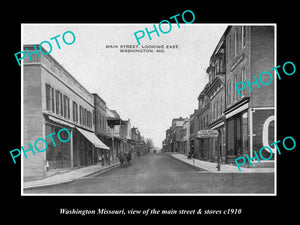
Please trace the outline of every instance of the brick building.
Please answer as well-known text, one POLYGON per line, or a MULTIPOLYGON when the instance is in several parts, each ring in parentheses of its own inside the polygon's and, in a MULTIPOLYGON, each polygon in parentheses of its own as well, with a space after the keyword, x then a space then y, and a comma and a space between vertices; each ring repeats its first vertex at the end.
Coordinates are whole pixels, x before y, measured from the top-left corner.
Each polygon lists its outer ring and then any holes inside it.
POLYGON ((210 65, 207 69, 207 73, 209 74, 209 84, 206 91, 209 101, 209 107, 210 115, 208 121, 208 128, 211 130, 216 130, 218 133, 218 137, 214 137, 210 138, 210 148, 209 161, 217 161, 219 156, 220 156, 223 162, 225 161, 225 131, 224 118, 223 113, 225 109, 225 74, 226 70, 225 57, 225 38, 223 35, 212 55, 210 59, 210 65))
POLYGON ((142 138, 141 134, 138 128, 136 127, 132 127, 131 130, 131 134, 130 147, 133 147, 134 153, 138 156, 139 156, 145 153, 144 152, 145 143, 142 138))
POLYGON ((183 126, 181 132, 181 139, 180 152, 183 154, 188 155, 190 151, 190 145, 189 141, 190 131, 189 118, 186 118, 184 121, 183 126))
POLYGON ((170 128, 166 130, 166 137, 163 141, 162 144, 163 148, 163 152, 171 152, 171 141, 172 143, 171 135, 172 131, 171 133, 171 126, 170 128))
POLYGON ((194 157, 201 160, 209 160, 212 156, 211 157, 210 146, 210 140, 207 138, 199 138, 197 133, 201 130, 207 130, 208 128, 209 121, 210 117, 210 106, 209 95, 208 97, 207 92, 209 85, 210 84, 206 84, 206 85, 199 95, 198 98, 198 109, 195 114, 196 118, 195 128, 196 132, 196 137, 194 146, 195 150, 194 157))
MULTIPOLYGON (((189 119, 190 133, 189 137, 190 147, 190 151, 195 158, 215 162, 221 155, 222 162, 235 164, 235 159, 241 156, 248 154, 251 158, 255 156, 253 151, 257 151, 263 146, 269 146, 275 154, 274 146, 268 144, 275 142, 275 116, 274 97, 275 81, 270 82, 270 78, 268 75, 260 76, 261 73, 275 67, 274 42, 274 26, 228 26, 218 43, 210 58, 209 65, 207 72, 209 76, 209 81, 200 93, 198 97, 198 109, 191 114, 189 119), (200 135, 205 130, 214 130, 218 132, 218 137, 210 138, 200 135), (250 83, 241 92, 240 96, 234 85, 240 82, 250 83), (259 77, 267 85, 263 85, 257 81, 259 77), (249 85, 252 87, 250 92, 249 85)), ((168 130, 171 135, 170 141, 171 151, 177 148, 175 126, 173 126, 168 130)), ((272 158, 259 164, 254 160, 254 166, 274 167, 274 153, 272 158)), ((264 149, 261 153, 264 158, 269 158, 270 154, 268 150, 264 149)), ((166 137, 164 144, 168 147, 168 138, 166 137)), ((275 80, 275 72, 272 72, 273 78, 275 80)))
MULTIPOLYGON (((197 110, 194 110, 194 113, 190 115, 189 122, 190 120, 189 124, 190 136, 189 134, 190 150, 190 154, 193 155, 195 154, 195 145, 196 137, 198 129, 198 120, 196 116, 197 110)), ((196 151, 196 155, 197 153, 199 151, 196 151)))
POLYGON ((179 118, 174 118, 172 121, 172 130, 171 137, 172 141, 171 146, 171 151, 174 152, 180 152, 180 148, 181 136, 180 134, 183 127, 183 124, 185 120, 185 119, 181 117, 179 118))
POLYGON ((117 112, 116 110, 112 110, 108 108, 107 109, 107 133, 109 137, 109 141, 108 146, 112 149, 111 156, 111 162, 113 163, 117 162, 118 158, 117 160, 118 154, 122 151, 124 151, 124 147, 123 143, 125 142, 125 138, 124 131, 121 126, 125 125, 125 123, 117 112))
MULTIPOLYGON (((93 92, 94 100, 94 121, 95 133, 98 138, 104 143, 106 143, 107 146, 110 138, 107 134, 107 122, 106 113, 107 115, 106 109, 107 111, 106 103, 98 94, 94 93, 93 92)), ((97 152, 97 156, 103 165, 109 165, 111 160, 111 150, 109 149, 99 149, 97 152)))
MULTIPOLYGON (((274 26, 228 26, 224 34, 226 46, 226 107, 224 112, 226 121, 226 161, 229 163, 234 163, 234 159, 240 156, 247 154, 252 157, 254 150, 258 150, 263 146, 267 146, 274 141, 274 82, 267 86, 263 86, 259 89, 256 82, 254 76, 258 77, 264 71, 268 71, 274 67, 274 26), (251 84, 252 92, 247 88, 241 91, 241 96, 239 96, 235 88, 235 84, 242 81, 246 82, 247 79, 251 84)), ((269 158, 269 152, 263 151, 264 158, 269 158)), ((267 84, 270 78, 266 76, 262 79, 267 84)), ((270 163, 270 160, 263 162, 270 163)))
MULTIPOLYGON (((33 179, 42 178, 48 175, 49 171, 59 168, 70 168, 90 165, 98 162, 96 148, 109 148, 95 136, 95 129, 93 121, 94 101, 94 97, 65 69, 50 55, 44 55, 39 52, 39 58, 32 44, 23 46, 31 53, 31 61, 27 54, 23 61, 23 141, 22 145, 26 151, 29 147, 29 143, 33 144, 36 139, 43 138, 47 140, 47 150, 43 152, 38 152, 34 155, 28 151, 26 155, 28 158, 23 160, 23 173, 24 179, 33 179), (50 137, 46 138, 47 135, 55 132, 56 135, 61 128, 67 129, 71 135, 70 141, 66 142, 62 142, 58 140, 57 136, 53 135, 55 146, 50 137)), ((45 142, 38 142, 37 148, 41 149, 45 149, 45 142)), ((67 139, 67 133, 65 131, 63 139, 67 139)), ((47 50, 43 49, 44 53, 47 50)))

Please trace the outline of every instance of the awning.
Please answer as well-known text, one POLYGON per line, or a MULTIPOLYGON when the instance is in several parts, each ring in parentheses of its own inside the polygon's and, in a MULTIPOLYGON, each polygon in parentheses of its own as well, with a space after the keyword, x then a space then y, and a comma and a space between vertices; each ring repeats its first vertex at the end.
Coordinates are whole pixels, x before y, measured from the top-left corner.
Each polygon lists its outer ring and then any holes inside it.
POLYGON ((105 149, 109 150, 110 148, 103 143, 94 133, 81 129, 77 127, 75 128, 84 136, 93 144, 94 144, 94 146, 98 148, 105 149))

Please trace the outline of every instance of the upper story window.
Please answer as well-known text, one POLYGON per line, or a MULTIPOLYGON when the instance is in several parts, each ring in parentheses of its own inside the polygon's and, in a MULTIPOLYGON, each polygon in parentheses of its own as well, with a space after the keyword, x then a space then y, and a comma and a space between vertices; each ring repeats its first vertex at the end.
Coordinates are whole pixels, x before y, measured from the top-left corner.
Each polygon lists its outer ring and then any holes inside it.
POLYGON ((99 124, 98 128, 101 128, 102 126, 102 120, 101 115, 102 114, 98 113, 98 126, 99 124))
POLYGON ((220 106, 219 99, 217 99, 217 107, 216 105, 217 109, 217 117, 216 115, 217 119, 220 115, 220 111, 219 106, 220 106))
POLYGON ((47 84, 45 84, 46 94, 46 108, 47 110, 51 110, 51 97, 50 92, 51 86, 47 84))
POLYGON ((55 90, 55 101, 56 105, 55 103, 56 109, 56 114, 58 114, 59 115, 61 110, 60 105, 61 107, 60 100, 60 96, 61 94, 59 90, 55 90))
POLYGON ((234 55, 235 57, 238 53, 238 31, 239 30, 235 29, 234 34, 234 55))
MULTIPOLYGON (((243 67, 241 71, 241 78, 242 82, 245 82, 246 80, 246 74, 245 67, 243 67)), ((242 98, 245 94, 245 89, 241 90, 241 96, 242 98)))
MULTIPOLYGON (((238 94, 236 89, 235 88, 233 90, 233 101, 236 101, 238 97, 238 94)), ((235 84, 239 83, 237 81, 237 75, 234 75, 234 88, 235 87, 235 84)))
POLYGON ((223 105, 224 104, 223 99, 223 95, 221 95, 220 100, 220 116, 221 116, 224 110, 223 105))
POLYGON ((63 97, 62 93, 59 93, 59 97, 60 107, 60 115, 63 116, 64 114, 63 115, 64 108, 63 101, 63 97))
POLYGON ((55 105, 54 92, 54 88, 49 85, 50 84, 45 84, 46 92, 46 109, 49 111, 55 112, 55 105))
POLYGON ((70 119, 70 108, 69 99, 65 94, 63 97, 63 107, 64 105, 63 109, 64 107, 63 113, 63 117, 69 119, 70 119))
POLYGON ((73 102, 73 107, 72 105, 73 115, 73 120, 74 122, 78 122, 78 106, 76 102, 74 100, 73 102))
POLYGON ((56 90, 48 84, 45 84, 46 90, 46 108, 47 110, 57 114, 67 119, 70 119, 70 99, 67 97, 69 96, 64 95, 58 90, 56 90))
POLYGON ((246 26, 242 26, 242 48, 246 46, 246 26))
POLYGON ((220 59, 219 57, 216 61, 215 66, 215 68, 216 74, 220 73, 220 59))
POLYGON ((55 105, 54 92, 54 88, 51 87, 50 91, 51 97, 51 110, 54 114, 55 110, 55 105))
POLYGON ((203 107, 204 104, 202 96, 201 98, 200 98, 198 103, 199 107, 198 107, 200 111, 204 106, 203 107))
POLYGON ((211 104, 211 114, 210 112, 211 116, 211 121, 215 120, 214 119, 214 107, 213 106, 215 105, 211 104))
POLYGON ((92 128, 93 119, 92 118, 92 113, 86 109, 81 106, 79 106, 79 121, 81 125, 86 126, 92 128))
POLYGON ((87 126, 91 128, 92 128, 92 113, 91 112, 87 110, 86 113, 87 111, 87 116, 86 114, 87 118, 87 126))
POLYGON ((232 89, 231 84, 231 80, 228 80, 227 87, 227 105, 230 105, 231 103, 231 91, 232 89))
POLYGON ((83 123, 83 107, 81 106, 79 106, 79 121, 82 126, 83 123))
POLYGON ((232 47, 231 38, 228 39, 227 48, 227 62, 229 63, 231 60, 231 51, 232 47))

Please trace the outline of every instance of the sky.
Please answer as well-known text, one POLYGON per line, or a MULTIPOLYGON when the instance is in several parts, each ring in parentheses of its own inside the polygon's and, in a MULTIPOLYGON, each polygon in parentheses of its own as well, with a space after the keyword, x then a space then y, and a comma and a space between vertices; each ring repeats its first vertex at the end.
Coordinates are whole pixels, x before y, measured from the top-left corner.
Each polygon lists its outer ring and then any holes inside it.
MULTIPOLYGON (((137 45, 134 33, 142 29, 145 33, 146 26, 149 31, 153 30, 153 24, 22 24, 22 44, 39 44, 43 41, 49 41, 52 45, 51 55, 91 93, 97 93, 106 103, 108 108, 116 110, 124 120, 130 119, 131 126, 138 127, 144 137, 153 139, 155 147, 161 147, 166 131, 170 126, 173 118, 184 117, 189 117, 198 106, 197 97, 209 79, 205 69, 209 66, 209 60, 227 26, 223 24, 181 24, 179 29, 175 23, 169 33, 164 34, 159 31, 159 38, 155 32, 151 34, 152 40, 148 39, 147 34, 140 40, 141 46, 154 45, 164 45, 164 53, 158 52, 149 53, 143 52, 120 53, 120 45, 137 45), (77 39, 73 44, 67 45, 63 42, 62 35, 67 31, 72 31, 77 39), (58 49, 55 40, 49 39, 58 35, 61 49, 58 49), (178 49, 166 49, 166 45, 178 45, 178 49), (107 48, 106 45, 118 45, 118 48, 107 48)), ((66 35, 66 41, 72 41, 71 35, 66 35)), ((162 30, 167 31, 168 25, 162 26, 162 30)), ((48 45, 44 44, 44 49, 49 50, 48 45)))

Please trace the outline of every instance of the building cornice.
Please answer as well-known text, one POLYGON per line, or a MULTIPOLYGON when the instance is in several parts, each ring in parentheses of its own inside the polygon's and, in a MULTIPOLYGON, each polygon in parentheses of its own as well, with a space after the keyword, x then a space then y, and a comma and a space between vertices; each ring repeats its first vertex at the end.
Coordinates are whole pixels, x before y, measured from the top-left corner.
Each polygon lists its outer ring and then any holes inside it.
POLYGON ((244 97, 244 98, 234 104, 225 110, 224 113, 225 115, 228 114, 238 108, 249 102, 250 102, 250 97, 244 97))
MULTIPOLYGON (((48 68, 46 63, 43 62, 42 58, 45 58, 56 66, 78 86, 85 94, 90 95, 91 98, 93 98, 92 94, 73 76, 52 56, 50 54, 46 55, 40 53, 40 57, 38 61, 39 62, 32 62, 34 63, 28 62, 24 63, 24 67, 25 65, 27 66, 33 64, 37 65, 38 64, 39 64, 48 71, 52 71, 51 68, 48 68)), ((32 46, 38 46, 38 44, 31 44, 29 45, 24 45, 23 48, 29 49, 33 49, 34 47, 32 46)), ((42 46, 41 47, 43 51, 43 52, 47 52, 42 46)), ((57 77, 53 72, 50 73, 57 77)))

